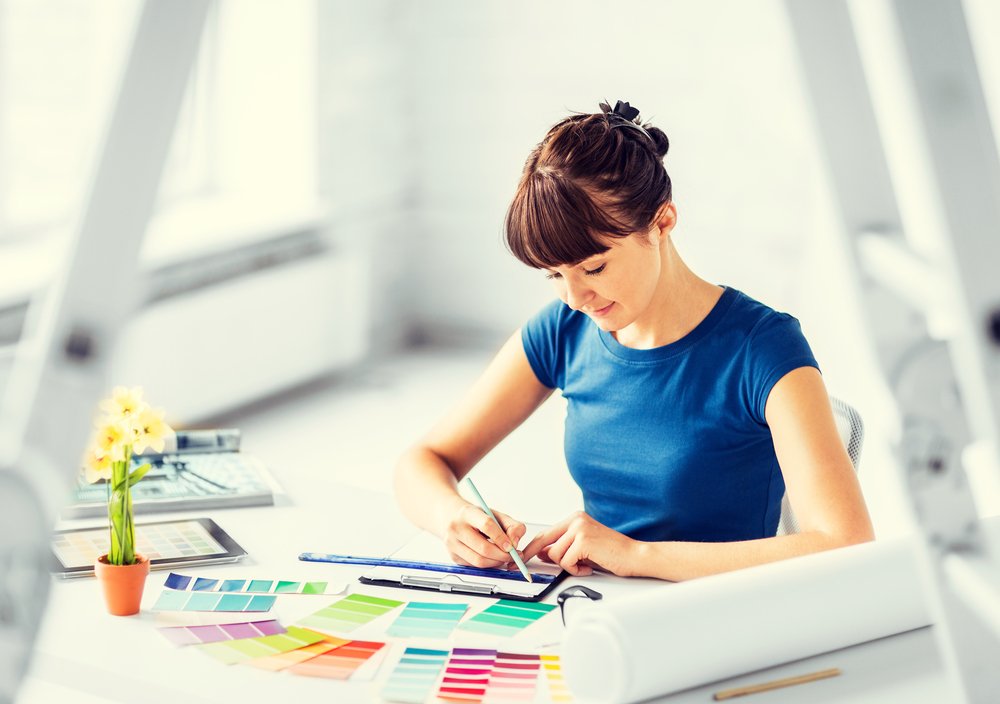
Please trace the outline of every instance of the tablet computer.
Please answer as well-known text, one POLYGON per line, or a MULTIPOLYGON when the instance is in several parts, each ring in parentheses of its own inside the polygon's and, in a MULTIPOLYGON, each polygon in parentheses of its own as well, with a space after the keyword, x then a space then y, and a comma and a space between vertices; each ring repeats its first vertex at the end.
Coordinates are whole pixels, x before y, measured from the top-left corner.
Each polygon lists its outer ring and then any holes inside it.
MULTIPOLYGON (((246 556, 247 552, 210 517, 135 524, 136 551, 150 557, 151 570, 219 563, 234 562, 246 556)), ((94 575, 93 566, 98 557, 108 551, 110 541, 108 525, 97 527, 55 531, 52 540, 51 572, 65 578, 94 575)))

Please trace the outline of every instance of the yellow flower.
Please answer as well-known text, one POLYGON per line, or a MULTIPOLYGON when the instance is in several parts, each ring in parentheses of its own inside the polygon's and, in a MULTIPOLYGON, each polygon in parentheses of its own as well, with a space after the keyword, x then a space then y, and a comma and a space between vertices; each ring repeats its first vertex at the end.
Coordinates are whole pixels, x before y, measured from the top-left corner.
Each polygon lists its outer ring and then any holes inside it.
POLYGON ((122 461, 125 457, 125 447, 132 442, 132 431, 128 423, 117 420, 110 420, 106 418, 98 427, 94 445, 94 453, 108 457, 110 461, 122 461))
POLYGON ((133 426, 135 432, 134 443, 134 449, 136 453, 141 453, 148 447, 159 453, 163 453, 165 438, 174 432, 163 419, 164 411, 160 409, 154 409, 146 406, 140 413, 133 426))
POLYGON ((146 405, 142 399, 143 389, 137 386, 130 389, 122 386, 114 388, 111 398, 101 403, 101 409, 114 418, 130 419, 138 416, 146 405))
POLYGON ((112 461, 110 455, 103 455, 93 451, 87 453, 84 466, 85 474, 86 478, 89 483, 94 483, 102 479, 110 480, 112 476, 112 461))

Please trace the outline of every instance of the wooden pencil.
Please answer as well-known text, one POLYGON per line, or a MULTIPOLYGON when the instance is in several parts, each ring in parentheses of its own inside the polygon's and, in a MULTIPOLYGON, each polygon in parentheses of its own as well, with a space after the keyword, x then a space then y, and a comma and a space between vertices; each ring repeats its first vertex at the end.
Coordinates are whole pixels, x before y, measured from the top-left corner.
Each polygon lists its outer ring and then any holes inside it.
POLYGON ((802 675, 790 677, 754 685, 739 687, 721 691, 714 694, 712 699, 719 701, 794 685, 806 683, 840 675, 841 671, 838 667, 802 675))

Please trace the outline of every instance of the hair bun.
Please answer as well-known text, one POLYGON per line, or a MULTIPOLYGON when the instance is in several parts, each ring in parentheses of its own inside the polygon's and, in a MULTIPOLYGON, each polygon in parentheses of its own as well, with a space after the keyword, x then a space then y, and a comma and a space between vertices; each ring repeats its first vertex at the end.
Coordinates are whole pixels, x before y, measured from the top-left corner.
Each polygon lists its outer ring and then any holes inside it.
POLYGON ((599 103, 599 107, 609 123, 613 121, 621 121, 617 124, 625 123, 636 128, 650 138, 654 146, 654 151, 659 159, 664 158, 669 150, 669 140, 663 131, 650 125, 644 125, 639 118, 640 110, 626 102, 618 100, 613 109, 607 101, 599 103))
POLYGON ((664 158, 668 152, 669 148, 669 139, 663 131, 656 127, 648 125, 643 127, 655 144, 655 152, 660 159, 664 158))

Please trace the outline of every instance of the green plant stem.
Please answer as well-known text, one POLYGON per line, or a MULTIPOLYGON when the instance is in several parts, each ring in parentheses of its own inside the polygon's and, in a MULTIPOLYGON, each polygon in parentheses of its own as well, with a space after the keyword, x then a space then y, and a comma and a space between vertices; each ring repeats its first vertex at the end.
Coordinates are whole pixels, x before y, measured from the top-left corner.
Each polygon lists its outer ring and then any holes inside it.
POLYGON ((134 543, 135 545, 133 510, 130 488, 129 468, 131 457, 131 447, 127 445, 123 460, 112 463, 111 493, 108 505, 111 541, 108 556, 109 563, 115 565, 125 565, 134 564, 135 560, 134 543))

